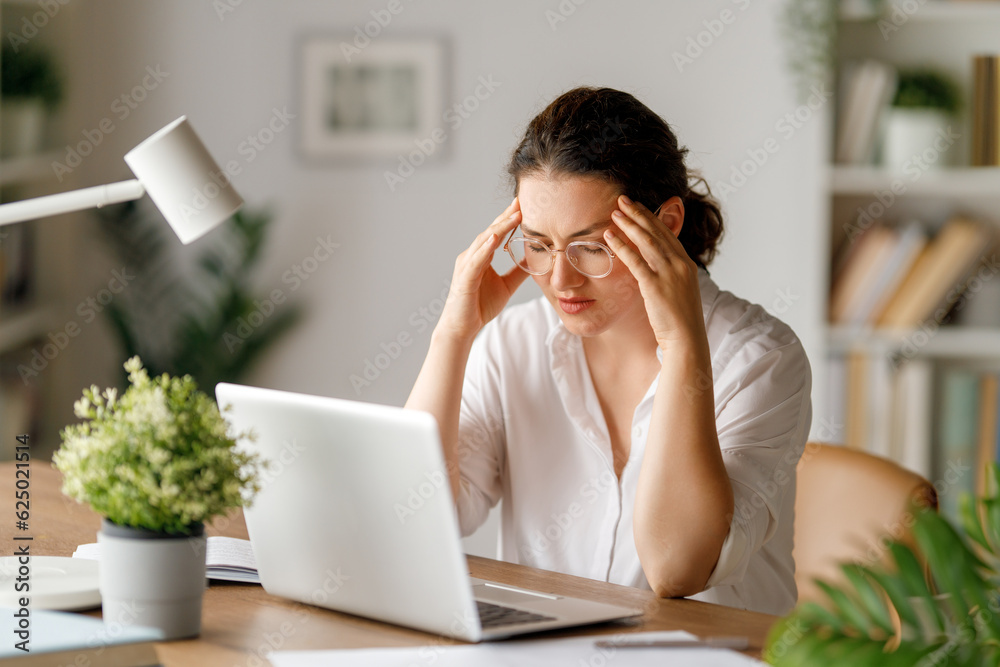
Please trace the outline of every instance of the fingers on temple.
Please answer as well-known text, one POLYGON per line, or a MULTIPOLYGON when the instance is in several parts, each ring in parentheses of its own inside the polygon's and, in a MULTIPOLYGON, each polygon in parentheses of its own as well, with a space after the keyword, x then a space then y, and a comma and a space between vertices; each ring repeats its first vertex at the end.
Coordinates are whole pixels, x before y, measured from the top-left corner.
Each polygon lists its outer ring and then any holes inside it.
POLYGON ((638 277, 641 273, 650 271, 649 264, 635 246, 629 245, 626 241, 627 237, 620 228, 616 229, 609 229, 605 234, 605 239, 617 256, 630 270, 634 276, 638 277))

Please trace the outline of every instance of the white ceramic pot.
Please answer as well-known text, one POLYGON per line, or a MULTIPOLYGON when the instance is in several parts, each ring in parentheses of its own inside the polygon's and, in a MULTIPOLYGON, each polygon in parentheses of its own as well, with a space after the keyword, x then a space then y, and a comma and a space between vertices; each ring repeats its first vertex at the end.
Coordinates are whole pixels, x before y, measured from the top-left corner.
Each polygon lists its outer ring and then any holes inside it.
POLYGON ((950 116, 938 110, 928 109, 893 108, 888 111, 885 120, 882 149, 882 164, 890 170, 903 171, 905 164, 917 156, 921 162, 935 169, 953 163, 952 157, 959 147, 950 142, 949 126, 954 124, 950 116))
POLYGON ((199 523, 194 536, 178 536, 120 526, 104 519, 98 536, 101 552, 99 579, 103 617, 106 627, 134 625, 156 627, 163 631, 167 639, 177 639, 197 636, 200 632, 203 593, 206 585, 206 540, 203 528, 199 523))
POLYGON ((43 142, 47 116, 45 106, 40 99, 28 98, 4 99, 0 113, 3 121, 0 125, 0 153, 5 157, 15 157, 31 155, 40 152, 43 142))

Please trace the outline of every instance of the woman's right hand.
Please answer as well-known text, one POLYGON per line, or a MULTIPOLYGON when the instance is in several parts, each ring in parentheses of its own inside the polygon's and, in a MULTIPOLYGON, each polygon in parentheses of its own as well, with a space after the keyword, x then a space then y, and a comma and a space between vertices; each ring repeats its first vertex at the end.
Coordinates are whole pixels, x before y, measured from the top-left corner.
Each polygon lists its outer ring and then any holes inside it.
POLYGON ((456 260, 453 276, 445 306, 436 330, 471 341, 486 324, 500 313, 516 290, 529 274, 516 266, 500 276, 491 266, 492 258, 502 239, 521 223, 521 212, 516 197, 487 229, 479 234, 469 248, 460 254, 456 260))

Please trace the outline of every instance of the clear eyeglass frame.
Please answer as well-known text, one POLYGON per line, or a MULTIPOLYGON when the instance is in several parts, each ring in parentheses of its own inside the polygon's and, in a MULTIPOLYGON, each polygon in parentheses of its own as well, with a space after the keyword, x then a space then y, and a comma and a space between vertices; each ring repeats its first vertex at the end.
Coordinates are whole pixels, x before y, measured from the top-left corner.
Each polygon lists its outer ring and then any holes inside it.
POLYGON ((510 247, 511 242, 515 239, 514 235, 518 228, 514 228, 503 247, 517 267, 532 275, 544 275, 550 272, 554 267, 557 254, 566 253, 573 247, 599 248, 606 252, 609 258, 608 270, 601 274, 592 274, 582 271, 573 260, 571 255, 566 255, 571 266, 578 272, 590 278, 597 279, 605 277, 612 272, 616 256, 610 248, 602 243, 591 241, 577 241, 569 243, 565 250, 557 250, 549 248, 540 241, 526 237, 516 237, 516 238, 535 243, 544 248, 549 254, 549 265, 545 271, 532 271, 518 261, 510 247))

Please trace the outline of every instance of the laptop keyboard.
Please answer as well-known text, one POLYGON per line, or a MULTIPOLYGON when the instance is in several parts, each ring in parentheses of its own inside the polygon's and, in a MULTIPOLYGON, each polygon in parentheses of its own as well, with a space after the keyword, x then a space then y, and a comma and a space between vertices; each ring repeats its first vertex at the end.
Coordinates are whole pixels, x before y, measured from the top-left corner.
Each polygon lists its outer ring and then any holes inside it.
POLYGON ((481 625, 484 629, 516 624, 542 621, 555 620, 555 617, 525 611, 513 608, 476 600, 481 625))

